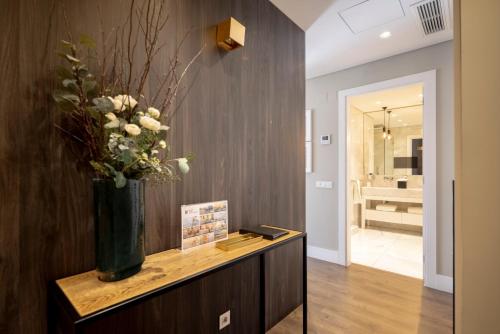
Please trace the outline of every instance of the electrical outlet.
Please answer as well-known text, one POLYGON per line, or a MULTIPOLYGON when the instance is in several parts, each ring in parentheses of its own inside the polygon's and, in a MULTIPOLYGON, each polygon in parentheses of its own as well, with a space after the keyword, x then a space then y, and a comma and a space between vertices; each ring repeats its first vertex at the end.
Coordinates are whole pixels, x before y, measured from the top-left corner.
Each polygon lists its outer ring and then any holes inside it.
POLYGON ((219 320, 219 330, 221 330, 226 327, 230 324, 230 310, 229 310, 224 313, 220 315, 219 320))

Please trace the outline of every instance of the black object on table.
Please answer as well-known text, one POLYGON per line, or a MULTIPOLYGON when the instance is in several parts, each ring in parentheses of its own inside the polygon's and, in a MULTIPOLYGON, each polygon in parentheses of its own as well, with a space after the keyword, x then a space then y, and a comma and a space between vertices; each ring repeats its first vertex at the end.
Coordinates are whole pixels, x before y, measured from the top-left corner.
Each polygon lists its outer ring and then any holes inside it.
POLYGON ((254 234, 262 235, 264 239, 270 240, 274 240, 285 235, 289 234, 289 232, 284 230, 270 227, 261 225, 260 226, 244 228, 240 229, 239 232, 241 234, 253 233, 254 234))

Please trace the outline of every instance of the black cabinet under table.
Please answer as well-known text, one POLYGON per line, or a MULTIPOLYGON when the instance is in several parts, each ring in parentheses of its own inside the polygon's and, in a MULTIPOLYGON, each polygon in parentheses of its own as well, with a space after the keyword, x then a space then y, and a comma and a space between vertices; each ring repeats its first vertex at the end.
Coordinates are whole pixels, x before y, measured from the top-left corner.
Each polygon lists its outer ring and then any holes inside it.
MULTIPOLYGON (((306 233, 289 230, 289 234, 273 241, 266 240, 231 251, 223 251, 210 244, 186 251, 174 249, 148 256, 140 273, 122 281, 107 283, 99 281, 95 270, 54 281, 50 291, 50 333, 121 333, 177 333, 181 334, 212 333, 263 333, 292 310, 277 305, 284 300, 301 301, 303 306, 303 332, 307 333, 307 281, 306 258, 306 233), (230 325, 219 331, 219 316, 230 310, 230 325), (280 279, 277 284, 270 277, 280 279)), ((229 236, 236 237, 237 232, 229 236)))

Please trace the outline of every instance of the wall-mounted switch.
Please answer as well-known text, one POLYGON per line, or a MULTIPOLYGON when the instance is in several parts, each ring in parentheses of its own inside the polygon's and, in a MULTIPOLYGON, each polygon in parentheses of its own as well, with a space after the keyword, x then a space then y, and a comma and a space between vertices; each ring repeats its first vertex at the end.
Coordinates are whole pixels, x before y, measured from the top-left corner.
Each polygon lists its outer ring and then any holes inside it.
POLYGON ((219 320, 219 330, 221 330, 226 327, 230 324, 230 310, 229 310, 224 313, 220 315, 219 320))
POLYGON ((331 181, 316 181, 316 188, 320 188, 331 189, 333 188, 333 182, 331 181))
POLYGON ((330 145, 331 143, 331 135, 322 135, 320 141, 321 145, 330 145))

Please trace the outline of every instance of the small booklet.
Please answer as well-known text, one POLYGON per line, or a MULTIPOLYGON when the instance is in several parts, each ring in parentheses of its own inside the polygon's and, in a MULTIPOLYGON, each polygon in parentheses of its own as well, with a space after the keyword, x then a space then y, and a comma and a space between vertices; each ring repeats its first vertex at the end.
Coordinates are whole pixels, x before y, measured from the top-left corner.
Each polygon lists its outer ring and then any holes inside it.
POLYGON ((264 239, 270 240, 274 240, 282 236, 289 234, 289 232, 281 229, 260 225, 261 226, 243 228, 239 230, 240 235, 241 234, 252 233, 256 234, 261 235, 265 238, 264 239))

